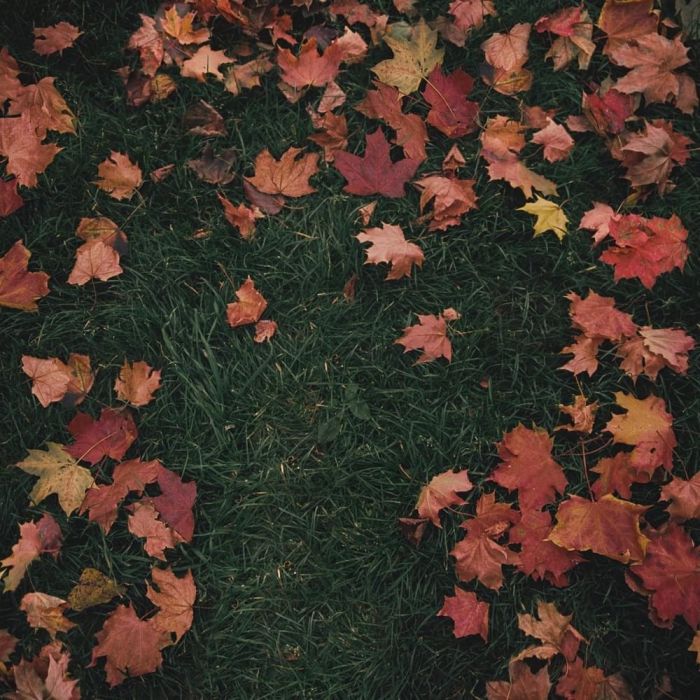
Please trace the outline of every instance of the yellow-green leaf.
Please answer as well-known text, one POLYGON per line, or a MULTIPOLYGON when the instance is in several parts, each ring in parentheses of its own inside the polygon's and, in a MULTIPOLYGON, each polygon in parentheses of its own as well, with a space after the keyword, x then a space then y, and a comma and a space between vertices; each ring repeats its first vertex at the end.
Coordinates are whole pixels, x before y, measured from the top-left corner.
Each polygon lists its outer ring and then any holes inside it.
POLYGON ((524 211, 537 217, 533 227, 535 237, 536 237, 547 231, 552 231, 561 241, 567 233, 567 227, 568 219, 559 205, 537 195, 536 201, 527 203, 522 207, 517 210, 524 211))

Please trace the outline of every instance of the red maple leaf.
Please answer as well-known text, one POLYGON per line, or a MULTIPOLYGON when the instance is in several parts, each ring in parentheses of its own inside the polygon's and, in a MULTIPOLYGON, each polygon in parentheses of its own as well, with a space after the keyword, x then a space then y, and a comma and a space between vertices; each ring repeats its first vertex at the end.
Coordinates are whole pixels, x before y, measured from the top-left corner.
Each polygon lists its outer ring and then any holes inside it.
POLYGON ((119 412, 109 408, 105 408, 101 410, 100 419, 96 420, 86 413, 77 413, 68 425, 68 429, 76 441, 64 449, 76 459, 94 465, 106 456, 120 461, 139 434, 130 411, 119 412))
POLYGON ((450 138, 459 138, 476 130, 479 107, 477 103, 466 99, 474 84, 474 79, 460 68, 448 75, 443 74, 440 67, 436 66, 426 80, 427 84, 423 92, 423 97, 430 106, 427 122, 450 138))
POLYGON ((49 277, 45 272, 28 272, 28 262, 32 254, 19 239, 6 254, 0 258, 0 306, 33 312, 38 310, 37 301, 49 293, 48 283, 49 277))
POLYGON ((448 507, 466 503, 466 501, 456 494, 470 491, 473 487, 466 470, 455 473, 451 469, 432 478, 430 482, 422 488, 415 506, 421 518, 430 519, 435 526, 441 528, 439 515, 441 510, 448 507))
POLYGON ((194 531, 194 521, 193 506, 197 496, 197 487, 194 481, 184 483, 176 473, 158 464, 158 471, 157 482, 162 494, 154 497, 152 501, 162 520, 166 523, 186 542, 191 542, 194 531))
POLYGON ((366 149, 362 157, 341 150, 335 154, 334 165, 348 181, 344 188, 345 192, 357 195, 370 195, 377 194, 396 198, 404 196, 404 186, 414 175, 419 163, 416 159, 405 158, 396 162, 391 161, 389 144, 380 128, 367 136, 366 149))
POLYGON ((479 600, 474 593, 455 586, 454 590, 455 596, 445 596, 443 606, 436 615, 450 617, 454 622, 453 634, 457 638, 479 634, 486 643, 488 640, 488 626, 489 604, 479 600))

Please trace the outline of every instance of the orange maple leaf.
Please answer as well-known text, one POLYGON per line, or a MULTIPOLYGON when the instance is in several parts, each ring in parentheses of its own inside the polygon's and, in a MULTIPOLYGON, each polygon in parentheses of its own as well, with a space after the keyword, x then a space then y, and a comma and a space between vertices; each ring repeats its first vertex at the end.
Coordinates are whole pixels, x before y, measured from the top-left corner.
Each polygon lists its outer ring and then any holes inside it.
POLYGON ((228 304, 226 309, 228 322, 231 327, 236 327, 253 323, 259 321, 268 304, 267 300, 255 288, 254 282, 249 275, 246 280, 235 293, 238 301, 228 304))
POLYGON ((316 189, 309 184, 309 179, 318 172, 318 153, 306 153, 300 156, 302 149, 295 147, 290 147, 277 161, 266 148, 256 156, 254 178, 245 178, 247 182, 261 192, 272 195, 283 195, 291 197, 299 197, 315 193, 316 189))
POLYGON ((33 312, 38 310, 37 301, 49 293, 48 283, 49 277, 45 272, 28 272, 28 262, 32 254, 19 239, 6 254, 0 258, 0 306, 33 312))
POLYGON ((65 49, 71 47, 79 36, 83 34, 77 27, 65 21, 61 21, 54 25, 45 27, 34 27, 33 32, 35 38, 33 48, 36 53, 40 55, 48 55, 57 52, 61 52, 65 49))
POLYGON ((98 187, 117 200, 130 199, 143 182, 142 172, 139 166, 131 161, 128 155, 120 152, 112 151, 108 157, 98 165, 98 180, 94 182, 98 187))
POLYGON ((449 362, 452 357, 452 346, 450 341, 447 337, 447 321, 459 318, 459 314, 455 311, 456 317, 445 313, 451 310, 447 310, 438 316, 430 314, 418 314, 418 324, 404 328, 404 334, 393 343, 404 345, 404 353, 413 350, 423 350, 415 364, 420 364, 432 361, 443 357, 449 362))
POLYGON ((418 267, 422 267, 424 255, 421 249, 417 244, 407 241, 401 228, 395 225, 382 224, 381 227, 368 228, 356 236, 357 240, 361 243, 372 243, 371 247, 365 251, 367 258, 364 264, 372 264, 389 263, 391 267, 385 279, 390 280, 396 280, 404 276, 409 277, 414 264, 418 267))
POLYGON ((432 478, 430 482, 422 488, 415 506, 420 517, 428 519, 438 528, 442 528, 439 515, 441 510, 448 507, 466 503, 466 501, 456 494, 470 491, 474 487, 468 477, 467 469, 456 473, 449 470, 432 478))
POLYGON ((150 403, 153 399, 153 393, 160 388, 161 378, 161 371, 153 368, 143 361, 128 363, 125 359, 114 387, 119 399, 126 402, 135 407, 141 407, 150 403))

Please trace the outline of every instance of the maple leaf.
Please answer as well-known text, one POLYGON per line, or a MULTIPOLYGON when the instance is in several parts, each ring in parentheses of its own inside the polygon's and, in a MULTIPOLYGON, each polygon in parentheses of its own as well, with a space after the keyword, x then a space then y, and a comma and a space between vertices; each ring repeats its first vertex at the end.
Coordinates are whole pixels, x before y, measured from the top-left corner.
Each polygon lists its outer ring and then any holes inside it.
POLYGON ((0 179, 0 218, 4 218, 9 216, 24 205, 24 200, 19 194, 17 189, 18 185, 16 178, 12 178, 7 181, 0 179))
POLYGON ((49 277, 45 272, 28 272, 28 262, 32 254, 19 239, 6 254, 0 258, 0 306, 33 312, 38 310, 37 301, 49 293, 48 283, 49 277))
MULTIPOLYGON (((612 88, 605 90, 602 86, 597 92, 589 94, 583 92, 582 99, 582 109, 585 121, 576 130, 588 130, 591 126, 595 132, 602 136, 608 133, 615 134, 621 133, 625 128, 626 121, 633 116, 635 109, 635 100, 632 96, 624 94, 612 88)), ((568 122, 572 130, 573 126, 568 122)))
POLYGON ((403 96, 396 88, 375 80, 373 84, 376 89, 367 91, 363 100, 355 106, 355 109, 371 119, 379 119, 396 131, 395 143, 403 148, 407 157, 420 162, 424 161, 427 157, 425 145, 428 139, 427 129, 424 120, 416 114, 405 114, 402 110, 403 96))
POLYGON ((306 153, 299 157, 302 152, 301 148, 291 147, 277 161, 266 148, 256 156, 254 177, 246 179, 251 185, 261 192, 272 195, 283 195, 291 197, 299 197, 314 193, 316 189, 309 184, 309 179, 318 172, 318 153, 306 153))
POLYGON ((37 175, 43 173, 62 149, 54 144, 42 144, 42 137, 37 135, 36 126, 32 123, 29 113, 25 112, 18 117, 11 117, 0 119, 0 156, 7 157, 6 174, 15 175, 19 184, 31 188, 36 187, 38 183, 37 175))
POLYGON ((402 229, 395 225, 388 225, 383 223, 380 227, 366 229, 355 237, 361 243, 370 243, 371 247, 365 251, 367 258, 364 264, 372 264, 389 263, 391 267, 385 279, 390 280, 395 280, 405 276, 410 277, 413 264, 420 268, 424 260, 424 254, 419 246, 406 240, 402 229))
POLYGON ((590 337, 583 335, 578 335, 573 344, 566 346, 560 351, 560 354, 572 354, 575 356, 561 367, 562 370, 570 371, 575 375, 585 372, 592 376, 598 368, 597 351, 603 339, 599 337, 590 337))
POLYGON ((125 359, 114 387, 119 399, 126 402, 135 407, 141 407, 150 403, 153 399, 154 392, 160 389, 161 371, 153 368, 143 361, 128 363, 125 359))
POLYGON ((313 86, 319 87, 326 85, 335 79, 339 71, 341 58, 340 52, 331 44, 322 55, 319 51, 316 38, 312 37, 302 42, 298 56, 295 56, 291 49, 277 48, 277 63, 280 69, 282 81, 291 87, 301 89, 313 86))
POLYGON ((510 682, 502 681, 489 681, 486 685, 486 694, 487 700, 547 700, 551 686, 548 674, 548 666, 542 668, 534 674, 527 664, 521 661, 516 661, 509 664, 509 674, 510 682))
POLYGON ((193 508, 197 495, 197 489, 195 481, 185 482, 175 473, 160 465, 158 469, 157 483, 161 491, 161 495, 154 497, 152 502, 163 520, 184 542, 191 542, 194 532, 194 521, 193 508))
POLYGON ((414 350, 423 350, 415 364, 423 364, 443 357, 450 363, 452 356, 452 346, 450 341, 447 337, 447 327, 446 323, 449 319, 444 312, 438 316, 430 314, 423 315, 417 314, 419 323, 405 328, 404 333, 400 338, 394 341, 395 344, 400 344, 404 346, 404 353, 414 350))
POLYGON ((131 199, 143 181, 141 168, 131 161, 129 155, 115 151, 111 151, 110 155, 98 165, 98 179, 94 184, 116 200, 131 199))
POLYGON ((534 25, 537 32, 541 33, 547 31, 558 36, 544 57, 553 59, 553 66, 555 71, 563 70, 572 60, 577 59, 579 69, 583 70, 587 69, 595 49, 595 45, 592 40, 593 25, 587 11, 581 7, 562 8, 550 16, 541 17, 534 25))
POLYGON ((493 16, 497 15, 493 0, 452 0, 449 7, 449 12, 454 18, 454 24, 461 30, 467 31, 473 28, 478 28, 482 26, 487 16, 493 16))
POLYGON ((246 280, 235 293, 238 301, 227 304, 227 321, 231 327, 237 327, 257 322, 261 317, 267 307, 268 303, 259 291, 256 290, 254 282, 249 275, 246 280))
POLYGON ((617 244, 603 252, 600 257, 602 261, 614 266, 614 278, 616 282, 621 279, 638 278, 646 288, 651 289, 660 275, 677 267, 682 270, 688 257, 688 250, 686 241, 688 233, 678 216, 673 214, 669 220, 658 217, 646 219, 637 215, 631 214, 612 218, 609 223, 610 235, 617 244))
POLYGON ((648 510, 648 506, 641 506, 619 499, 607 493, 597 501, 592 501, 573 495, 559 505, 556 516, 558 521, 547 539, 559 546, 571 551, 589 551, 625 563, 643 561, 649 539, 641 534, 639 518, 648 510))
POLYGON ((71 590, 67 599, 69 607, 77 612, 99 605, 110 602, 113 598, 122 596, 125 591, 125 587, 116 583, 115 581, 96 569, 88 567, 83 570, 77 583, 71 590))
POLYGON ((617 80, 614 87, 620 92, 627 93, 642 92, 647 103, 666 102, 676 97, 676 105, 684 112, 691 114, 697 104, 697 94, 691 77, 673 72, 678 68, 689 63, 688 50, 683 44, 680 36, 668 39, 656 33, 649 33, 635 38, 612 49, 609 54, 614 63, 631 69, 626 75, 617 80), (685 92, 681 98, 681 91, 685 92))
POLYGON ((422 488, 415 506, 420 518, 429 519, 436 527, 442 528, 439 515, 442 509, 466 503, 457 493, 469 492, 474 487, 468 477, 467 469, 456 473, 449 470, 432 478, 430 482, 422 488))
POLYGON ((455 558, 455 571, 459 580, 468 582, 475 578, 485 586, 493 590, 499 590, 503 583, 502 565, 515 564, 518 559, 518 554, 498 543, 488 535, 485 529, 477 523, 472 521, 465 524, 467 535, 448 553, 455 558))
POLYGON ((515 565, 518 570, 531 577, 536 581, 545 580, 557 587, 563 587, 568 585, 567 572, 584 560, 578 553, 568 551, 547 540, 552 528, 552 522, 550 514, 545 511, 533 510, 525 510, 517 523, 513 524, 509 532, 509 543, 520 545, 519 557, 515 565))
POLYGON ((536 201, 527 203, 522 207, 518 208, 519 211, 524 211, 537 217, 534 226, 534 238, 547 231, 552 231, 557 237, 561 241, 567 233, 566 227, 568 219, 560 206, 537 195, 536 201))
POLYGON ((80 514, 88 513, 89 520, 98 523, 104 532, 108 533, 116 519, 118 506, 131 491, 141 495, 147 484, 154 483, 158 478, 160 463, 156 460, 145 462, 138 459, 124 461, 115 467, 112 477, 112 483, 94 486, 88 490, 80 507, 80 514))
POLYGON ((31 592, 24 595, 20 603, 20 609, 27 614, 27 622, 33 628, 47 630, 53 640, 58 632, 66 632, 77 625, 65 617, 64 612, 67 607, 67 602, 60 598, 45 593, 31 592))
POLYGON ((153 77, 163 61, 165 55, 163 40, 160 33, 157 31, 155 19, 143 14, 139 14, 142 24, 140 28, 130 36, 127 46, 128 49, 135 50, 139 52, 143 74, 153 77))
POLYGON ((255 332, 253 340, 257 343, 262 343, 268 341, 276 334, 278 327, 277 323, 273 320, 259 320, 255 325, 255 332))
POLYGON ((700 471, 686 481, 676 476, 661 489, 661 500, 671 501, 667 509, 672 521, 680 522, 691 519, 696 519, 700 518, 700 471))
POLYGON ((175 640, 171 643, 176 643, 191 627, 193 619, 193 607, 196 597, 196 588, 192 574, 189 569, 183 577, 177 577, 170 568, 166 569, 161 569, 153 567, 151 571, 151 578, 157 589, 148 585, 146 595, 153 604, 160 608, 154 617, 150 620, 155 628, 170 637, 174 634, 175 640))
POLYGON ((543 505, 554 502, 557 493, 562 494, 567 485, 567 480, 560 465, 553 459, 551 454, 553 443, 546 430, 536 427, 532 430, 520 424, 516 428, 505 434, 502 441, 497 445, 499 457, 503 460, 494 471, 489 479, 509 490, 517 490, 521 509, 540 509, 543 505))
POLYGON ((335 154, 334 165, 348 181, 344 188, 345 192, 361 196, 377 194, 392 198, 404 197, 404 184, 413 177, 419 164, 417 160, 407 158, 393 163, 390 158, 390 146, 380 128, 367 135, 364 157, 360 157, 345 151, 340 151, 335 154))
POLYGON ((120 259, 119 253, 111 246, 100 239, 90 241, 79 247, 76 253, 76 261, 67 280, 69 284, 73 284, 81 286, 93 279, 97 279, 101 281, 106 281, 121 274, 123 270, 119 263, 120 259))
POLYGON ((122 683, 129 676, 139 676, 156 670, 162 665, 161 645, 162 633, 156 629, 151 621, 140 620, 131 605, 119 605, 107 618, 101 630, 96 634, 97 644, 93 648, 90 666, 95 666, 98 658, 106 657, 105 667, 107 682, 111 688, 122 683))
POLYGON ((561 614, 553 603, 548 603, 540 600, 537 604, 537 617, 527 614, 518 614, 518 626, 521 631, 541 641, 542 645, 526 648, 514 658, 520 660, 532 657, 547 660, 560 653, 570 662, 576 657, 581 641, 585 641, 584 637, 570 624, 573 615, 566 616, 561 614))
POLYGON ((235 205, 229 200, 222 195, 217 193, 217 196, 224 209, 224 216, 229 223, 238 230, 242 238, 245 240, 251 239, 255 232, 255 221, 264 217, 263 212, 256 206, 250 208, 243 204, 235 205))
POLYGON ((655 329, 648 326, 639 328, 637 337, 627 339, 616 348, 616 355, 622 358, 621 368, 636 380, 640 374, 644 374, 654 381, 662 367, 668 367, 681 374, 686 374, 689 365, 688 352, 695 347, 695 341, 682 330, 676 329, 655 329))
POLYGON ((445 596, 443 606, 436 615, 450 617, 454 622, 453 634, 457 638, 479 634, 486 643, 488 640, 488 628, 489 604, 479 600, 474 593, 455 586, 454 590, 455 596, 445 596))
POLYGON ((215 154, 212 145, 208 143, 204 147, 200 157, 196 159, 191 159, 187 161, 187 166, 197 174, 198 178, 207 183, 221 185, 228 184, 233 180, 235 175, 232 169, 236 162, 237 158, 237 153, 236 149, 232 148, 225 149, 215 154))
POLYGON ((460 225, 462 215, 477 207, 477 196, 474 190, 475 179, 462 179, 432 175, 420 179, 413 183, 421 192, 420 207, 422 213, 431 201, 433 202, 433 210, 429 219, 428 231, 445 230, 451 226, 460 225))
POLYGON ((545 159, 551 163, 566 159, 570 153, 574 145, 573 139, 562 125, 556 124, 553 120, 548 118, 546 126, 533 134, 532 142, 544 146, 543 152, 545 159))
POLYGON ((627 412, 623 414, 614 415, 603 430, 612 433, 614 443, 629 445, 634 447, 630 457, 632 466, 639 471, 651 475, 656 468, 662 466, 667 470, 672 470, 673 450, 678 444, 672 427, 673 417, 666 411, 664 399, 652 395, 640 400, 623 392, 615 392, 616 403, 627 412))
POLYGON ((129 532, 138 537, 146 538, 144 549, 148 555, 164 561, 166 558, 164 553, 165 549, 171 549, 184 540, 158 517, 158 512, 152 503, 145 499, 126 507, 130 512, 127 523, 129 532))
POLYGON ((166 9, 160 22, 161 30, 178 41, 177 42, 184 45, 189 44, 200 44, 206 42, 211 34, 207 28, 194 29, 194 22, 197 12, 186 12, 185 9, 175 5, 166 9))
POLYGON ((408 36, 398 31, 396 25, 392 25, 384 38, 385 42, 393 52, 393 58, 382 61, 372 68, 372 72, 384 83, 397 87, 402 94, 407 95, 415 91, 419 88, 421 81, 429 75, 435 66, 441 64, 444 56, 444 49, 437 49, 437 31, 431 29, 422 17, 418 23, 412 27, 408 36))
POLYGON ((223 65, 234 62, 234 59, 227 56, 224 51, 214 51, 209 44, 204 44, 198 48, 196 52, 181 64, 181 73, 182 77, 194 78, 199 82, 206 82, 206 74, 212 74, 217 80, 224 81, 225 77, 219 68, 223 65))
POLYGON ((0 579, 4 584, 4 592, 15 591, 23 578, 30 563, 43 554, 48 553, 57 558, 59 552, 62 545, 62 534, 59 526, 55 519, 49 514, 45 514, 36 522, 26 522, 19 525, 19 538, 17 542, 12 548, 10 555, 4 559, 0 560, 0 569, 6 569, 0 575, 0 579))
POLYGON ((618 153, 613 153, 622 163, 627 170, 625 177, 635 188, 655 184, 660 195, 675 186, 668 181, 674 165, 684 165, 688 158, 688 146, 693 142, 689 138, 674 131, 669 123, 662 120, 656 120, 651 123, 645 121, 643 133, 627 134, 618 153))
POLYGON ((485 493, 479 499, 476 505, 476 514, 461 524, 461 528, 472 532, 483 533, 492 538, 497 538, 504 534, 511 526, 520 521, 520 513, 510 504, 496 501, 496 493, 485 493))
POLYGON ((84 355, 71 353, 67 364, 56 358, 42 359, 26 355, 22 355, 22 370, 32 381, 32 394, 36 396, 42 406, 46 407, 53 402, 63 401, 66 405, 71 406, 79 405, 93 386, 95 374, 91 371, 90 358, 84 355))
POLYGON ((45 138, 47 131, 75 134, 76 118, 54 85, 55 78, 51 77, 42 78, 37 84, 24 86, 20 92, 12 99, 8 114, 13 115, 26 115, 34 128, 38 139, 45 138))
POLYGON ((597 26, 606 33, 608 38, 603 51, 608 55, 616 48, 637 37, 657 32, 658 16, 653 10, 654 0, 648 0, 606 0, 598 19, 597 26))
POLYGON ((62 445, 56 443, 48 442, 46 451, 36 450, 29 450, 26 458, 15 465, 27 473, 39 477, 30 494, 30 498, 35 505, 51 494, 56 494, 61 507, 68 516, 80 507, 86 492, 95 482, 89 470, 79 465, 62 445))
POLYGON ((580 330, 589 338, 595 337, 616 342, 633 335, 637 332, 637 326, 634 322, 631 315, 615 308, 615 299, 611 297, 604 297, 589 289, 588 296, 582 299, 576 292, 570 292, 565 296, 570 302, 569 315, 575 328, 580 330))
POLYGON ((466 99, 474 84, 474 79, 462 70, 458 69, 448 75, 443 74, 440 67, 435 67, 426 80, 426 86, 422 93, 425 100, 430 106, 427 122, 450 138, 459 138, 477 130, 478 103, 466 99))
POLYGON ((649 604, 654 613, 652 620, 656 619, 664 623, 672 623, 676 616, 682 616, 694 630, 700 623, 700 552, 691 538, 682 527, 674 523, 670 523, 666 532, 651 539, 647 548, 647 555, 643 562, 633 565, 629 571, 641 580, 645 588, 650 591, 649 604))
POLYGON ((583 394, 579 394, 575 398, 573 403, 569 405, 559 405, 560 411, 571 417, 572 425, 561 425, 556 427, 555 430, 562 430, 580 432, 588 434, 592 432, 596 413, 599 407, 598 402, 587 403, 587 399, 583 394))
POLYGON ((77 413, 68 425, 68 430, 76 441, 64 449, 78 461, 85 461, 92 465, 96 464, 106 456, 116 460, 121 460, 131 445, 135 440, 138 434, 131 412, 125 410, 120 412, 110 408, 103 408, 100 414, 100 418, 96 420, 86 413, 77 413))
POLYGON ((20 71, 18 63, 11 55, 6 47, 0 47, 0 99, 4 100, 13 98, 24 88, 19 78, 20 71))

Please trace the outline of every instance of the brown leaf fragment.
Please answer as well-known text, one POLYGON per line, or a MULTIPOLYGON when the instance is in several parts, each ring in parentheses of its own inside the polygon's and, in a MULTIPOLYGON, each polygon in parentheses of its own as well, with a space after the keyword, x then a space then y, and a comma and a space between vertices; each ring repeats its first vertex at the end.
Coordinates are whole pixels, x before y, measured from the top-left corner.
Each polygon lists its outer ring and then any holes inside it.
POLYGON ((189 107, 185 113, 183 120, 184 126, 188 133, 196 135, 211 137, 216 136, 226 136, 228 132, 225 126, 223 117, 214 107, 204 100, 200 100, 199 102, 189 107))
POLYGON ((209 142, 204 147, 199 158, 195 159, 191 159, 186 162, 187 166, 195 172, 198 178, 208 183, 218 185, 225 185, 230 183, 234 179, 235 175, 233 168, 237 161, 237 153, 236 149, 232 148, 225 149, 215 154, 213 147, 209 142))
POLYGON ((259 320, 255 325, 254 342, 259 343, 267 342, 276 334, 278 326, 274 320, 259 320))
POLYGON ((45 593, 31 592, 24 595, 20 603, 20 609, 27 614, 27 622, 33 628, 47 630, 53 639, 58 632, 66 632, 77 625, 65 617, 64 612, 68 606, 65 600, 45 593))

